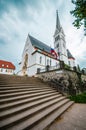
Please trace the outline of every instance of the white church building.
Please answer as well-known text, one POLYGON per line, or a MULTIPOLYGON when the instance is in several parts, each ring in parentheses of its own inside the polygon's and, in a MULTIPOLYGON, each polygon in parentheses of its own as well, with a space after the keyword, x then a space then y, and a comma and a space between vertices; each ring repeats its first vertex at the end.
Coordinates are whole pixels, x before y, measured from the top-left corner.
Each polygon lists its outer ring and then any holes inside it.
POLYGON ((51 49, 51 47, 40 41, 32 36, 28 34, 24 49, 23 51, 21 65, 21 69, 20 74, 22 75, 26 75, 26 74, 30 76, 36 75, 37 71, 41 70, 41 71, 45 69, 47 65, 48 66, 52 69, 53 68, 59 68, 59 65, 60 61, 65 61, 63 62, 71 67, 74 67, 75 65, 75 59, 70 52, 66 47, 65 35, 62 27, 59 20, 58 13, 57 11, 56 16, 57 14, 56 23, 56 27, 54 35, 54 49, 51 49))

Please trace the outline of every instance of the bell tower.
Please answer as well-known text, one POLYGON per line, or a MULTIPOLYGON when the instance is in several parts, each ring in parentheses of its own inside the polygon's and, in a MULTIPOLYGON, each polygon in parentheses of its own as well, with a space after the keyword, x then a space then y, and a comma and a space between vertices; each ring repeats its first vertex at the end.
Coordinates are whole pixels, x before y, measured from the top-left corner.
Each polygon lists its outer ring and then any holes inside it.
POLYGON ((59 20, 58 11, 56 11, 56 27, 54 35, 54 48, 58 55, 58 59, 62 61, 64 61, 65 64, 68 64, 67 49, 66 48, 65 35, 62 27, 59 20))

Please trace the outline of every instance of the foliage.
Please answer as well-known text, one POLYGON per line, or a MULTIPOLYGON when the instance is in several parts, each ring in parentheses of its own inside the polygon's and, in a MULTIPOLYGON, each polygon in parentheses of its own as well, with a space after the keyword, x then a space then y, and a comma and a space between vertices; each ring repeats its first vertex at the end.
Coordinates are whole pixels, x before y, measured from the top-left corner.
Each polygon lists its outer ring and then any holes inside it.
POLYGON ((23 76, 28 77, 28 75, 26 74, 23 76))
POLYGON ((76 95, 77 96, 72 96, 68 97, 71 98, 69 99, 76 102, 77 103, 86 103, 86 92, 84 92, 84 93, 76 95))
POLYGON ((70 66, 66 64, 64 64, 64 68, 70 70, 70 66))
POLYGON ((75 6, 75 9, 69 12, 74 16, 75 16, 76 19, 75 20, 73 23, 76 28, 77 26, 78 30, 81 26, 82 24, 84 26, 85 36, 86 34, 86 0, 72 0, 72 2, 75 6))
POLYGON ((77 71, 80 72, 80 67, 81 66, 77 65, 77 71))

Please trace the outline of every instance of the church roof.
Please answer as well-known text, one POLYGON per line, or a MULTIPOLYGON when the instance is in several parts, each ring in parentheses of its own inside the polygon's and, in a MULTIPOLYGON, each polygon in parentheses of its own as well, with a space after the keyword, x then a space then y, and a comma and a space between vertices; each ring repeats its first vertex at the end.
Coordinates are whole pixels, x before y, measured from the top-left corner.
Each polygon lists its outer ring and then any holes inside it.
POLYGON ((67 52, 68 58, 71 58, 75 60, 75 59, 72 55, 68 49, 67 48, 67 52))
POLYGON ((29 36, 30 40, 33 46, 45 51, 49 53, 51 52, 51 47, 50 47, 42 42, 38 40, 30 35, 29 36))

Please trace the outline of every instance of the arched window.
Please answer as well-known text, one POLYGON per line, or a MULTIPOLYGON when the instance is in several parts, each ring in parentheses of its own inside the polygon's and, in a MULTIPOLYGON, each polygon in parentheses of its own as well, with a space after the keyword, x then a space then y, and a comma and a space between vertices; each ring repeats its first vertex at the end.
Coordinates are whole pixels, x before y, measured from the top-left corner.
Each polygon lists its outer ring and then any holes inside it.
POLYGON ((50 67, 52 63, 52 62, 50 58, 50 67))
POLYGON ((42 56, 40 56, 40 65, 42 62, 42 56))
POLYGON ((49 65, 49 59, 47 59, 47 65, 49 65))
POLYGON ((57 45, 57 49, 59 46, 59 42, 57 45))
POLYGON ((67 61, 69 62, 69 66, 70 64, 71 66, 70 61, 67 61))

